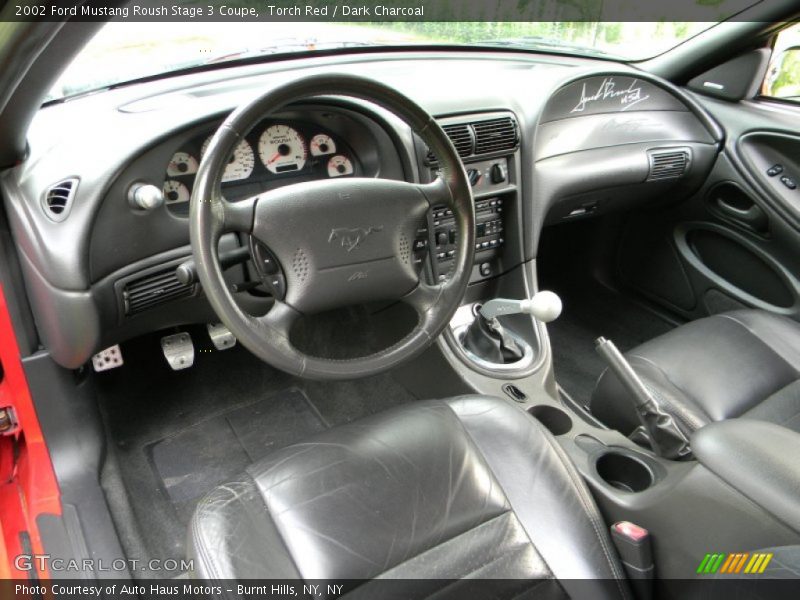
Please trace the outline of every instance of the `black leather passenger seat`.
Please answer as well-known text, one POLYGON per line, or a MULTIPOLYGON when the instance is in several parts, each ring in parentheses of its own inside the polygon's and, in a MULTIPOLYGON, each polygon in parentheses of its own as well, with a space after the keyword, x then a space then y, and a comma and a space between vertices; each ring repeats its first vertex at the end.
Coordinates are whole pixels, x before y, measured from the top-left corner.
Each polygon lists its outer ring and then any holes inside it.
MULTIPOLYGON (((672 415, 679 426, 687 435, 709 423, 737 417, 744 417, 775 423, 800 432, 800 324, 789 318, 760 310, 742 310, 717 315, 691 322, 641 345, 626 354, 631 365, 654 395, 661 408, 672 415)), ((591 412, 607 425, 628 434, 639 425, 630 400, 615 375, 606 369, 599 379, 591 399, 591 412)))

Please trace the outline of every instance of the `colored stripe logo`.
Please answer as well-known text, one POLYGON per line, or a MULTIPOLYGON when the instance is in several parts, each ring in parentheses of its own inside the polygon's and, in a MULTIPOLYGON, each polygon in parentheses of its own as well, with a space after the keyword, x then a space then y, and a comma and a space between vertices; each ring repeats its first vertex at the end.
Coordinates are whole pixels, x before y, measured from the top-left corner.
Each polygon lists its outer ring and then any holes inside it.
POLYGON ((708 553, 704 557, 697 569, 696 574, 760 574, 765 571, 773 556, 773 553, 708 553))

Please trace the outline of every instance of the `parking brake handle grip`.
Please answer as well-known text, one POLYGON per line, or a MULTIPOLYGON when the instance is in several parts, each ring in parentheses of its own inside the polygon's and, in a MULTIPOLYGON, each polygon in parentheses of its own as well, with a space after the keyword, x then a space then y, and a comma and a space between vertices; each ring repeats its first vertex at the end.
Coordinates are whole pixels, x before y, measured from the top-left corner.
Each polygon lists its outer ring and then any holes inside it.
POLYGON ((662 411, 651 393, 613 342, 600 336, 595 342, 597 351, 630 395, 636 412, 643 427, 648 434, 653 449, 659 456, 672 460, 681 460, 691 456, 691 449, 687 438, 675 423, 671 415, 662 411))

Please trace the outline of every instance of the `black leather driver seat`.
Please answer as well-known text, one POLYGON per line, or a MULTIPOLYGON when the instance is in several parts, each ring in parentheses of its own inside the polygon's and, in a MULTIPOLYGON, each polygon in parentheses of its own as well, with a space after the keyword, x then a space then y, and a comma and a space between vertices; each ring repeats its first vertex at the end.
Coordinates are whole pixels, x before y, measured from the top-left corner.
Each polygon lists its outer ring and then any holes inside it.
POLYGON ((492 598, 575 597, 611 598, 628 597, 629 592, 605 525, 584 483, 559 446, 536 420, 505 400, 485 397, 465 397, 450 400, 415 403, 331 430, 307 442, 287 447, 249 468, 241 479, 219 487, 198 505, 191 524, 189 546, 197 577, 208 579, 247 579, 358 580, 355 596, 374 597, 465 597, 458 578, 492 580, 492 598))
MULTIPOLYGON (((743 417, 775 423, 800 432, 800 322, 761 310, 742 310, 717 315, 691 322, 645 343, 625 354, 631 365, 654 395, 661 408, 670 414, 687 435, 709 423, 737 417, 743 417)), ((607 370, 600 376, 591 400, 591 412, 607 425, 628 434, 640 424, 627 395, 615 376, 607 370)))

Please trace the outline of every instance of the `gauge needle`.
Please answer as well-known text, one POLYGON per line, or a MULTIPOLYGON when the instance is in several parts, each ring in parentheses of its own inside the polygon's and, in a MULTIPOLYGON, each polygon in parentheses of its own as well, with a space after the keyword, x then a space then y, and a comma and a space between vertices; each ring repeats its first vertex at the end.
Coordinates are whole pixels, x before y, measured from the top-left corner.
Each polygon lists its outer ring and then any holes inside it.
POLYGON ((281 156, 280 152, 276 152, 274 156, 268 161, 268 164, 271 164, 281 156))

